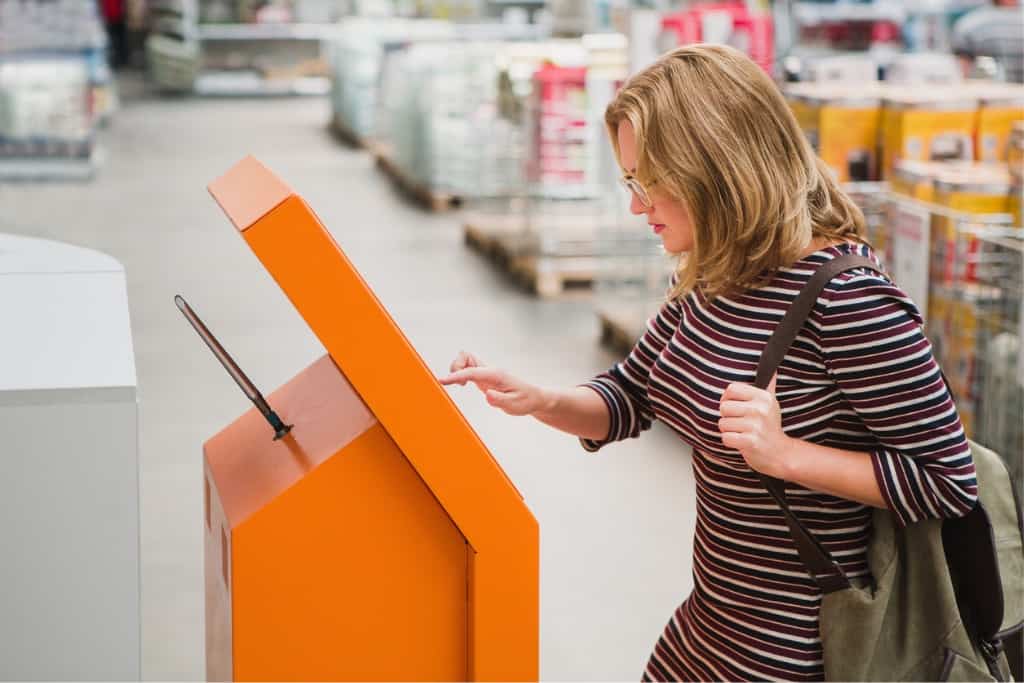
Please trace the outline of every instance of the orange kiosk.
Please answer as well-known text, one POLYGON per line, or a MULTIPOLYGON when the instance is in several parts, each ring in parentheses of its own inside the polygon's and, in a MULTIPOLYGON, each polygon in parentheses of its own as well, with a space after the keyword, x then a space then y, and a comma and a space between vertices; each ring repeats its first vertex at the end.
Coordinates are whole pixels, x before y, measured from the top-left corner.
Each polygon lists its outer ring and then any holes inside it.
POLYGON ((268 403, 293 430, 278 440, 254 408, 204 444, 206 634, 207 680, 406 680, 538 680, 539 528, 521 496, 308 205, 263 165, 249 156, 209 186, 210 193, 322 343, 328 353, 268 396, 268 403))

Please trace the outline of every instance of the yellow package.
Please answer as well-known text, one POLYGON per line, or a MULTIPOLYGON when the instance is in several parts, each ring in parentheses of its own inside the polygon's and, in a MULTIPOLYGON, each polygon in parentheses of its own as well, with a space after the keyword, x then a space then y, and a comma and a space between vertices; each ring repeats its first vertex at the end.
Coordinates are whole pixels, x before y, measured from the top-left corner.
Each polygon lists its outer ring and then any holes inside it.
MULTIPOLYGON (((956 212, 973 215, 1008 214, 1010 209, 1010 197, 1011 179, 1007 170, 1001 165, 974 164, 970 165, 958 165, 937 176, 935 183, 935 202, 956 212)), ((946 216, 936 215, 933 220, 933 249, 940 249, 945 257, 941 277, 941 282, 961 284, 977 282, 975 257, 979 248, 978 238, 971 234, 960 234, 956 219, 946 216)))
POLYGON ((1024 181, 1020 178, 1015 178, 1011 189, 1009 201, 1009 210, 1013 218, 1013 226, 1019 228, 1024 227, 1024 213, 1021 212, 1024 207, 1024 181))
POLYGON ((1024 120, 1014 122, 1010 135, 1008 146, 1008 168, 1012 176, 1019 180, 1024 179, 1024 120))
POLYGON ((854 87, 829 83, 806 83, 793 86, 786 91, 791 109, 818 155, 835 171, 837 179, 841 182, 869 181, 878 179, 877 141, 881 120, 881 98, 872 85, 854 87))
POLYGON ((990 306, 998 295, 989 287, 970 283, 958 289, 955 300, 951 301, 948 324, 950 342, 946 359, 942 366, 957 399, 957 406, 968 437, 973 437, 976 420, 978 403, 982 397, 979 387, 984 360, 983 355, 988 350, 982 340, 992 338, 1000 329, 998 312, 990 306))
POLYGON ((895 165, 889 181, 889 187, 892 192, 899 195, 907 197, 914 197, 916 186, 919 180, 921 162, 915 162, 903 160, 898 160, 895 165))
POLYGON ((975 141, 976 160, 983 162, 1006 162, 1008 158, 1010 136, 1015 122, 1024 119, 1024 85, 1016 84, 974 81, 966 84, 968 91, 977 98, 979 104, 976 116, 975 141))
POLYGON ((959 299, 949 301, 944 357, 941 366, 955 398, 958 411, 966 433, 970 437, 973 433, 975 392, 973 386, 978 350, 977 338, 978 328, 975 312, 969 302, 959 299))
POLYGON ((937 176, 934 184, 936 202, 953 210, 976 214, 1008 213, 1008 197, 1012 178, 1003 166, 977 164, 972 166, 958 166, 937 176))
POLYGON ((927 162, 904 160, 897 160, 889 182, 890 189, 895 193, 916 199, 923 202, 930 203, 935 201, 935 180, 938 175, 952 167, 950 163, 927 162))
POLYGON ((940 367, 944 367, 950 362, 949 335, 950 330, 952 303, 947 290, 942 286, 937 287, 933 286, 929 290, 927 310, 924 314, 926 335, 931 343, 934 356, 940 367))
POLYGON ((925 161, 960 160, 970 161, 975 157, 973 140, 977 105, 977 99, 958 93, 889 86, 883 99, 882 133, 883 147, 883 177, 889 179, 898 159, 925 161))

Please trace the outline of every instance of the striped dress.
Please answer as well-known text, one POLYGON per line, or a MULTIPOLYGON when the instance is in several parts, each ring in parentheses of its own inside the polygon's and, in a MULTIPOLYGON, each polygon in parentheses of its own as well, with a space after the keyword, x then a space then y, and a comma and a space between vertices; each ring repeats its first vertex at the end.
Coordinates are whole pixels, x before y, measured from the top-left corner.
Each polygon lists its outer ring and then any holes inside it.
MULTIPOLYGON (((730 382, 753 383, 757 363, 768 338, 817 266, 840 254, 855 252, 875 258, 869 247, 844 243, 821 250, 778 272, 770 283, 735 297, 708 300, 696 292, 666 304, 649 323, 645 334, 625 360, 586 384, 606 401, 612 418, 609 434, 603 441, 581 440, 591 452, 610 442, 638 436, 657 417, 693 448, 697 516, 693 562, 694 590, 672 616, 648 662, 643 680, 822 680, 824 675, 818 621, 821 594, 804 569, 780 512, 738 452, 723 446, 718 426, 720 396, 730 382)), ((776 390, 786 434, 821 445, 870 453, 879 486, 898 523, 907 524, 923 518, 964 515, 977 499, 974 467, 959 418, 937 368, 916 307, 897 286, 876 273, 861 268, 835 277, 827 286, 779 370, 776 390)), ((867 576, 866 549, 870 533, 870 507, 788 483, 786 490, 792 508, 851 577, 867 576)))

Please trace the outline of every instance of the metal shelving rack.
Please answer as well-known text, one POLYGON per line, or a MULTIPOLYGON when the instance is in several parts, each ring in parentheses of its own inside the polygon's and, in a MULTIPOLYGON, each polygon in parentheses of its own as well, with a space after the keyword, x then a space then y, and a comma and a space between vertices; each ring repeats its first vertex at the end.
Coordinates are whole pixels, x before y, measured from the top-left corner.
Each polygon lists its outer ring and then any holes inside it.
POLYGON ((332 38, 336 29, 333 25, 305 24, 200 24, 197 28, 197 37, 202 57, 202 66, 195 82, 195 92, 200 95, 269 96, 295 95, 325 95, 331 90, 322 44, 332 38), (290 59, 291 64, 270 64, 260 67, 257 62, 268 54, 280 54, 286 51, 290 59))
POLYGON ((978 240, 979 249, 974 256, 980 283, 994 293, 994 300, 991 306, 992 324, 981 329, 979 346, 984 351, 978 363, 978 378, 981 388, 978 410, 977 438, 1002 455, 1014 480, 1019 482, 1024 474, 1024 346, 1024 236, 1020 228, 1003 229, 975 228, 970 231, 978 240))
POLYGON ((896 282, 912 297, 925 318, 925 329, 936 359, 949 381, 967 436, 1001 454, 1014 477, 1024 476, 1024 400, 1024 361, 1021 348, 1024 289, 1024 229, 1012 226, 1012 215, 1001 213, 969 213, 890 192, 887 198, 888 229, 893 232, 889 259, 896 282))
MULTIPOLYGON (((337 35, 339 28, 336 23, 283 22, 245 23, 244 3, 218 5, 220 11, 212 12, 205 0, 153 0, 150 13, 151 36, 147 44, 151 76, 155 85, 163 92, 187 92, 208 96, 257 96, 326 95, 330 90, 326 45, 337 35)), ((319 13, 335 18, 336 10, 319 13)), ((320 21, 319 15, 310 15, 311 21, 320 21)))

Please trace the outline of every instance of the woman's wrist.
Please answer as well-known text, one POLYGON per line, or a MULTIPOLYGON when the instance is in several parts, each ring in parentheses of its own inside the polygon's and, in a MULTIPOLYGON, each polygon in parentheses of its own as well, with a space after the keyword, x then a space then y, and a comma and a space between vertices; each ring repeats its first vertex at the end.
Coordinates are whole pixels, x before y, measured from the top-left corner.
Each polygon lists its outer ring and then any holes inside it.
POLYGON ((798 482, 801 477, 803 459, 806 457, 806 448, 807 442, 797 438, 786 436, 781 448, 782 457, 775 459, 777 466, 777 471, 769 475, 775 478, 792 482, 798 482))
POLYGON ((552 390, 541 387, 537 387, 538 397, 538 407, 532 412, 532 416, 539 419, 543 419, 545 417, 549 417, 556 413, 559 402, 558 391, 552 390))

